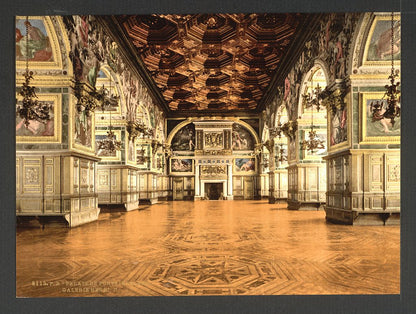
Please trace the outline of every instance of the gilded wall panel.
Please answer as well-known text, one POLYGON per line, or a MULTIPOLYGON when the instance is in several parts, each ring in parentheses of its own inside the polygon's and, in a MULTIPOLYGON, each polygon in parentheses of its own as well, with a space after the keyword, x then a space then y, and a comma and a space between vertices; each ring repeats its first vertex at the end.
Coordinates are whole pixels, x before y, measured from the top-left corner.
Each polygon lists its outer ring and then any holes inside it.
POLYGON ((98 186, 99 190, 104 190, 108 189, 109 185, 109 172, 108 170, 100 169, 98 171, 98 186))
POLYGON ((43 207, 42 200, 38 198, 29 198, 25 199, 20 199, 20 212, 23 213, 43 213, 43 207))
POLYGON ((44 189, 45 193, 53 193, 54 191, 54 168, 55 168, 54 164, 53 159, 45 159, 45 187, 44 189))
POLYGON ((110 170, 110 178, 111 189, 116 188, 120 186, 119 181, 119 171, 117 170, 110 170))
POLYGON ((16 195, 19 195, 21 193, 21 189, 20 185, 21 183, 21 177, 20 172, 21 168, 20 163, 20 158, 17 158, 16 161, 16 195))
POLYGON ((390 119, 385 118, 383 115, 387 107, 387 101, 382 99, 385 92, 374 92, 372 93, 361 93, 360 103, 361 113, 361 121, 360 144, 387 144, 400 143, 400 128, 401 122, 400 117, 396 117, 393 124, 390 119), (382 107, 374 113, 376 103, 382 103, 382 107))
POLYGON ((400 155, 399 153, 397 154, 390 154, 386 155, 386 173, 387 171, 386 178, 386 191, 389 192, 394 192, 399 193, 400 189, 400 155))
POLYGON ((38 194, 42 192, 43 186, 43 173, 42 169, 43 165, 42 160, 42 156, 37 158, 23 158, 22 178, 23 184, 23 188, 22 190, 24 194, 38 194))

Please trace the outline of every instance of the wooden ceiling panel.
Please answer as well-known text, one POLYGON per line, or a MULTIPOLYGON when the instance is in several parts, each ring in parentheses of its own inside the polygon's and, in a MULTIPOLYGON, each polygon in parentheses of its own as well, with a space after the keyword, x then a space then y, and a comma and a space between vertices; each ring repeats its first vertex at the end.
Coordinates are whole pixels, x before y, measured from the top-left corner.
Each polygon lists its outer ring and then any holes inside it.
POLYGON ((129 40, 140 57, 172 111, 180 110, 215 111, 255 110, 264 94, 283 57, 293 43, 295 32, 306 16, 302 14, 207 14, 179 15, 170 14, 166 15, 146 15, 124 16, 118 20, 129 40))

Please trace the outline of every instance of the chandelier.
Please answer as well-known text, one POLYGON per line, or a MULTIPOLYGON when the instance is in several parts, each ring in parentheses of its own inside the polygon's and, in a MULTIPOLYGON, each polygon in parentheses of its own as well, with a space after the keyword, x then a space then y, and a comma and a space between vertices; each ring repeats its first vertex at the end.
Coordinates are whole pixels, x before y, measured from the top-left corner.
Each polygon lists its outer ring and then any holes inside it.
POLYGON ((142 134, 143 134, 144 137, 149 137, 153 136, 153 129, 147 127, 144 122, 140 121, 141 122, 133 121, 127 121, 127 125, 126 127, 127 131, 129 134, 129 140, 133 139, 142 134))
POLYGON ((286 136, 287 137, 291 140, 294 140, 296 135, 297 127, 297 121, 289 120, 289 121, 282 125, 281 128, 281 129, 286 136))
POLYGON ((28 33, 29 29, 29 25, 28 16, 26 16, 26 20, 25 24, 26 28, 26 69, 24 75, 25 80, 19 93, 23 98, 21 102, 17 101, 16 104, 16 115, 23 119, 26 129, 29 125, 31 120, 35 120, 45 124, 50 118, 50 111, 53 107, 51 105, 43 102, 39 102, 36 98, 38 98, 35 92, 35 87, 30 85, 30 81, 35 78, 33 78, 33 72, 29 70, 29 47, 28 43, 29 37, 28 33))
POLYGON ((309 139, 307 140, 303 140, 301 143, 302 150, 307 150, 313 153, 318 149, 323 149, 325 148, 324 141, 320 139, 319 138, 316 133, 317 132, 313 130, 313 125, 309 134, 309 139))
MULTIPOLYGON (((70 87, 73 89, 74 95, 77 98, 76 109, 78 113, 84 112, 88 117, 93 112, 94 112, 97 107, 116 106, 120 97, 118 96, 112 95, 110 91, 103 85, 101 89, 98 90, 94 87, 87 83, 78 81, 79 80, 72 80, 73 85, 70 87)), ((111 78, 110 83, 111 85, 111 78)))
POLYGON ((121 150, 121 141, 117 141, 114 133, 111 128, 111 124, 110 123, 110 128, 105 139, 97 141, 97 146, 98 150, 107 151, 105 152, 112 153, 121 150))
POLYGON ((278 153, 275 158, 276 158, 276 165, 277 163, 277 162, 282 163, 287 161, 287 155, 286 150, 283 149, 283 144, 278 144, 279 150, 278 148, 278 153))
POLYGON ((301 142, 301 149, 309 151, 313 153, 318 149, 323 149, 325 148, 324 141, 319 138, 314 130, 313 118, 314 106, 315 104, 319 109, 319 99, 318 101, 320 90, 319 85, 318 83, 317 89, 316 87, 314 91, 315 97, 311 97, 305 98, 304 96, 304 104, 306 104, 306 106, 312 106, 311 119, 311 129, 308 136, 309 138, 307 141, 306 139, 301 142))
POLYGON ((279 139, 280 139, 282 135, 281 134, 283 130, 282 129, 282 124, 280 120, 281 116, 279 112, 278 113, 278 122, 276 127, 273 127, 269 129, 270 136, 273 137, 279 137, 279 139))
POLYGON ((381 100, 371 104, 372 110, 373 122, 383 119, 384 118, 389 119, 393 127, 395 122, 394 120, 396 117, 400 117, 400 92, 399 88, 400 82, 396 82, 396 78, 400 77, 396 72, 394 66, 394 11, 391 14, 391 73, 389 77, 390 85, 385 85, 386 92, 385 93, 381 100), (384 111, 383 100, 386 100, 387 104, 387 107, 384 111))
POLYGON ((91 112, 94 112, 96 108, 100 106, 100 104, 98 100, 102 98, 101 96, 104 91, 99 91, 97 92, 95 88, 88 84, 78 81, 73 81, 73 86, 71 86, 74 92, 74 96, 77 98, 76 109, 78 113, 84 112, 86 116, 90 116, 91 112))
MULTIPOLYGON (((121 150, 121 141, 117 141, 115 134, 112 130, 111 117, 111 107, 110 109, 110 121, 109 130, 107 133, 107 137, 102 140, 97 141, 97 148, 108 153, 113 153, 117 151, 121 150)), ((111 77, 110 80, 110 86, 109 90, 104 87, 104 84, 100 92, 102 96, 101 99, 101 107, 104 113, 105 107, 111 105, 117 105, 119 97, 112 94, 111 91, 111 77)))
MULTIPOLYGON (((315 88, 313 86, 313 77, 311 80, 311 86, 312 92, 310 93, 309 94, 306 90, 304 95, 302 95, 303 103, 304 107, 317 106, 317 111, 319 112, 321 104, 322 93, 322 89, 319 85, 319 82, 315 88)), ((312 108, 313 111, 313 107, 312 108)))
POLYGON ((146 151, 142 145, 141 149, 137 150, 137 164, 144 164, 150 162, 151 157, 150 156, 146 156, 146 151))
POLYGON ((165 143, 164 145, 163 143, 163 151, 166 157, 167 158, 171 157, 173 153, 173 151, 170 144, 165 143))

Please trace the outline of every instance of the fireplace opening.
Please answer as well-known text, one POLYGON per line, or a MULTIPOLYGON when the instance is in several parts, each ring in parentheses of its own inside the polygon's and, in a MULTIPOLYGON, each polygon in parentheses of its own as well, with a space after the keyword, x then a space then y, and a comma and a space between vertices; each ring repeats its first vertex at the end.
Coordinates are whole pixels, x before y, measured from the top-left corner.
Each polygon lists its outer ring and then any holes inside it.
POLYGON ((205 193, 209 200, 219 200, 223 195, 223 183, 205 183, 205 193))

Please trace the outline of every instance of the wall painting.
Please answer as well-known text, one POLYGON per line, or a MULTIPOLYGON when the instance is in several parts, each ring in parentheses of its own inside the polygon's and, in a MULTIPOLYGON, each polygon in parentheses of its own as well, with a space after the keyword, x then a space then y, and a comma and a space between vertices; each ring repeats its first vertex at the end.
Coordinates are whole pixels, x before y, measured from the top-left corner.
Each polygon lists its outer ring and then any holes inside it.
POLYGON ((171 147, 173 151, 194 151, 195 149, 195 127, 193 123, 190 123, 185 126, 178 131, 174 136, 171 142, 171 147))
POLYGON ((386 111, 387 105, 386 100, 382 99, 384 93, 363 93, 361 96, 362 122, 361 135, 361 141, 364 143, 399 143, 400 139, 401 117, 396 117, 393 122, 389 119, 383 117, 383 113, 386 111))
POLYGON ((77 144, 85 147, 92 148, 92 115, 87 116, 84 110, 83 112, 79 113, 75 112, 75 121, 74 138, 75 144, 77 144))
POLYGON ((186 159, 172 158, 170 161, 170 169, 171 173, 181 173, 192 174, 193 172, 193 160, 191 159, 186 159))
POLYGON ((254 172, 255 170, 255 166, 256 162, 255 158, 236 158, 235 161, 235 171, 238 172, 243 173, 247 173, 254 172))
POLYGON ((239 151, 254 150, 254 144, 255 142, 252 135, 246 128, 241 125, 237 123, 234 123, 232 127, 232 149, 235 151, 239 151))
POLYGON ((26 23, 26 20, 17 18, 15 31, 16 57, 16 61, 26 61, 26 57, 31 61, 41 62, 54 61, 51 44, 43 19, 36 19, 30 18, 26 23), (28 26, 28 31, 26 34, 26 26, 28 26))
MULTIPOLYGON (((390 64, 391 60, 391 16, 376 16, 370 30, 364 54, 364 64, 376 64, 385 63, 390 64)), ((401 56, 401 23, 397 15, 394 19, 393 30, 394 34, 393 47, 393 56, 394 60, 400 60, 401 56)))

